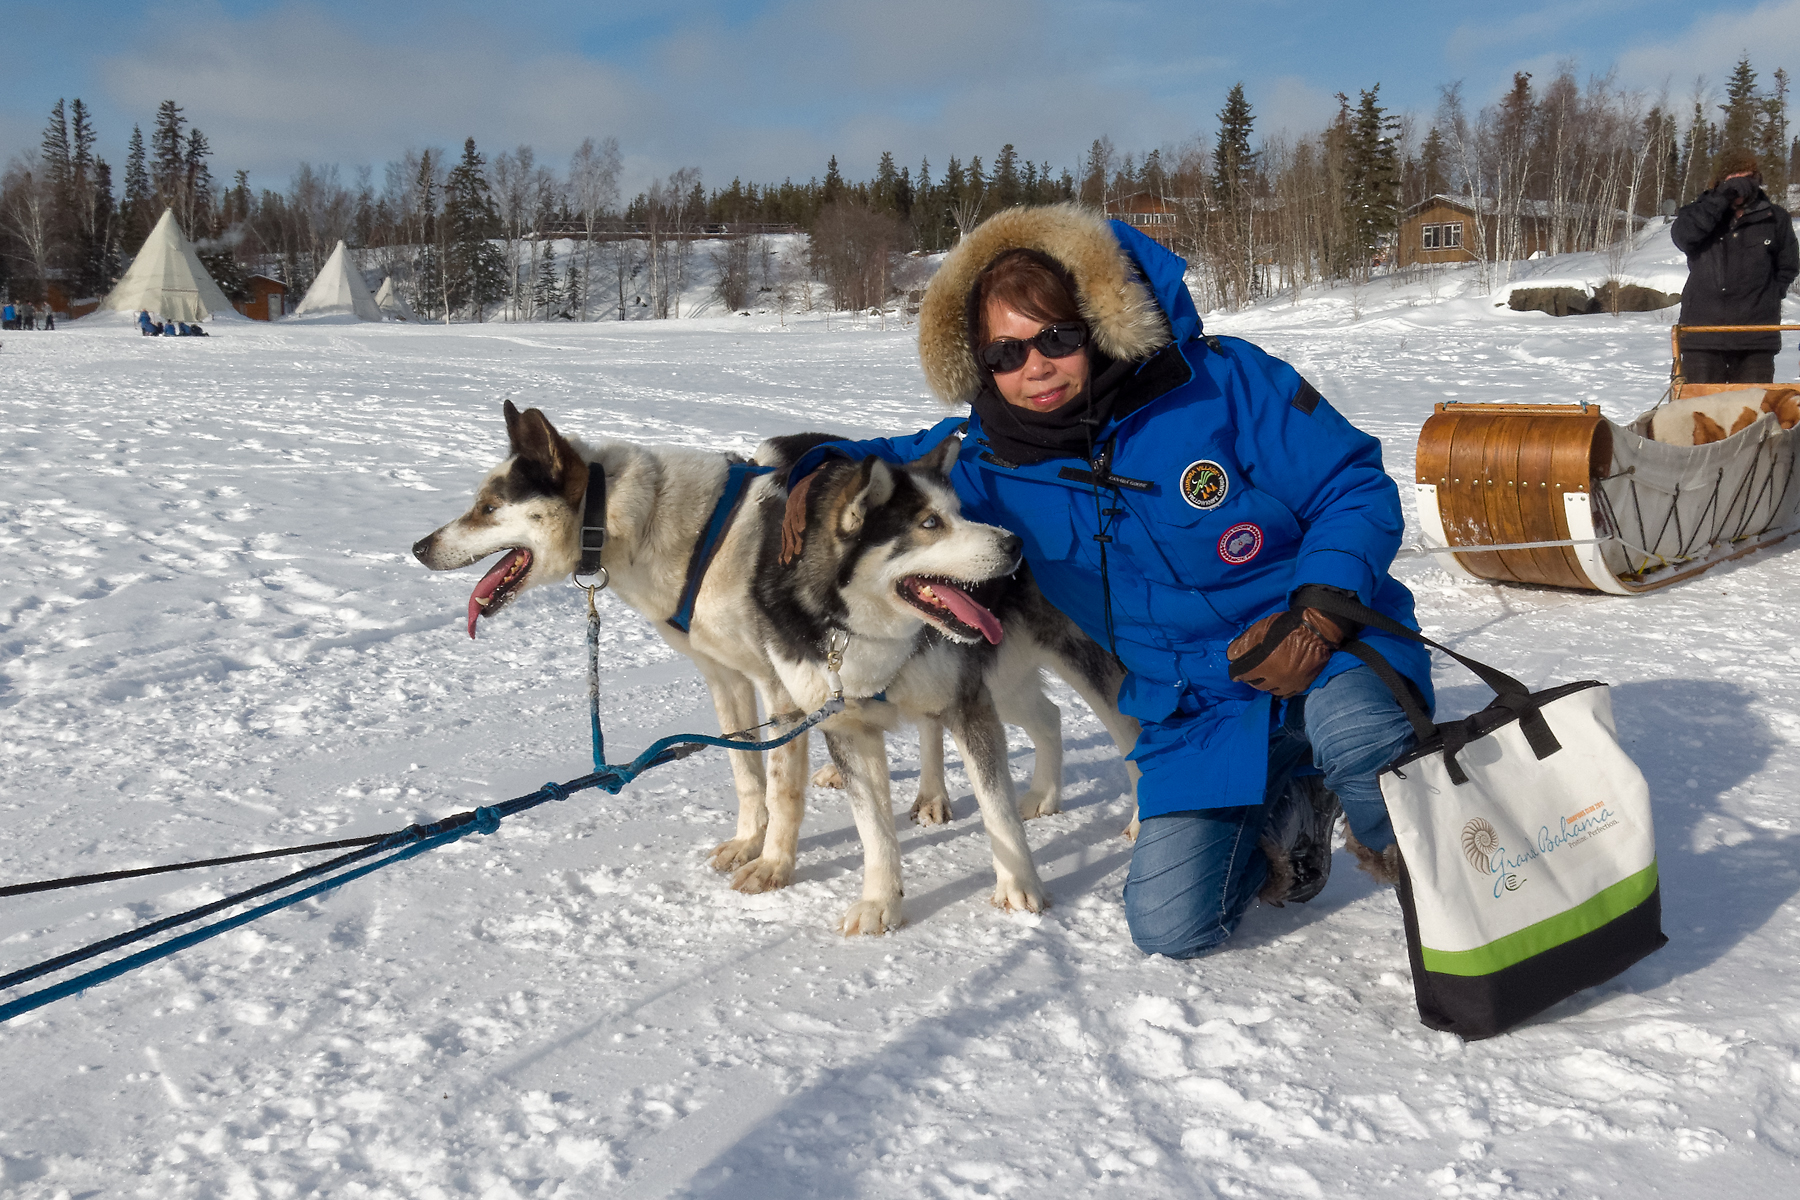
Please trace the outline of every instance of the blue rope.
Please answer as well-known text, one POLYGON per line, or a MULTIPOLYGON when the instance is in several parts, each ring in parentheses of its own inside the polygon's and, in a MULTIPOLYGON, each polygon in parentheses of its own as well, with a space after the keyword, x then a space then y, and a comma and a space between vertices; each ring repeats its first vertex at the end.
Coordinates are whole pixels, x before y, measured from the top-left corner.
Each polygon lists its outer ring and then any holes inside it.
MULTIPOLYGON (((374 855, 397 850, 389 856, 320 880, 303 890, 173 938, 168 941, 0 1005, 0 1023, 113 978, 388 866, 476 832, 492 834, 506 817, 592 787, 616 795, 646 770, 690 756, 707 746, 758 753, 784 745, 845 708, 842 698, 833 698, 781 735, 761 742, 696 734, 676 734, 657 740, 629 763, 608 765, 602 760, 596 682, 590 690, 597 770, 563 784, 549 782, 533 793, 451 816, 430 825, 416 825, 394 832, 372 845, 259 886, 127 932, 2 977, 0 987, 9 987, 265 894, 374 855)), ((598 619, 590 621, 590 681, 597 681, 598 619)))
POLYGON ((603 734, 599 717, 599 648, 600 620, 595 604, 595 589, 588 589, 588 612, 587 643, 589 655, 588 668, 588 686, 593 760, 596 772, 605 767, 603 734))

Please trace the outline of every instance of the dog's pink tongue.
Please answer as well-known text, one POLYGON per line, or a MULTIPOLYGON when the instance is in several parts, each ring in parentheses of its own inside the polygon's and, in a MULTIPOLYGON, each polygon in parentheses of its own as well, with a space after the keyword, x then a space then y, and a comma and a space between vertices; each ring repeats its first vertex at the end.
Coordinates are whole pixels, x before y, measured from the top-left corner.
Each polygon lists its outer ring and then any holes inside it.
POLYGON ((486 607, 485 602, 491 598, 514 565, 516 560, 527 558, 527 552, 515 549, 502 558, 476 585, 469 598, 467 615, 469 637, 475 638, 478 619, 484 614, 486 607))
POLYGON ((931 586, 933 592, 958 619, 980 631, 986 640, 995 645, 1001 644, 1004 634, 1001 625, 992 613, 959 588, 941 582, 933 582, 931 586))

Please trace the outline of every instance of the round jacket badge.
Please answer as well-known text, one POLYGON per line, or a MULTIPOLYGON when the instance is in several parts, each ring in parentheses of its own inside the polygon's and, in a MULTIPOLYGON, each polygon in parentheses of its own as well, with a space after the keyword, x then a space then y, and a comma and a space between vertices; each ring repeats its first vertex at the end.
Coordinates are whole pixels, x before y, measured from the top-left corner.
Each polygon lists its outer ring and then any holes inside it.
POLYGON ((1217 550, 1221 559, 1230 565, 1240 565, 1253 559, 1263 546, 1263 532, 1257 524, 1244 522, 1233 526, 1224 533, 1218 543, 1217 550))
POLYGON ((1216 509, 1225 500, 1229 487, 1229 480, 1223 468, 1215 462, 1208 460, 1199 460, 1186 467, 1180 479, 1180 491, 1183 499, 1192 507, 1202 510, 1216 509))

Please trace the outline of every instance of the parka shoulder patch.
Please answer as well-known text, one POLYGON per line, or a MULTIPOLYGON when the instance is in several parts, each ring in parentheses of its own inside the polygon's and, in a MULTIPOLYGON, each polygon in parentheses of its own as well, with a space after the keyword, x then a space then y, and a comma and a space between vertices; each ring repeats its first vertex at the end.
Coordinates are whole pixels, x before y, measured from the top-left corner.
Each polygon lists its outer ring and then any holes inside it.
POLYGON ((1313 414, 1322 396, 1312 384, 1302 377, 1299 388, 1291 399, 1292 406, 1308 415, 1313 414))

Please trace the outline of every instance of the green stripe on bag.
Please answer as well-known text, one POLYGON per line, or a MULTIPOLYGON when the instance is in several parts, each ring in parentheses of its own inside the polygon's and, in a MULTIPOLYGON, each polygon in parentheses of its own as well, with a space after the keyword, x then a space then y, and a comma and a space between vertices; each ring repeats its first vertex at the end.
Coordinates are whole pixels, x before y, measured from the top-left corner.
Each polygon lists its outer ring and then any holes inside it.
POLYGON ((1521 962, 1599 928, 1643 903, 1658 886, 1657 864, 1653 861, 1647 868, 1607 888, 1580 905, 1484 945, 1464 951, 1443 951, 1421 946, 1421 959, 1426 970, 1434 973, 1464 976, 1488 975, 1521 962))

